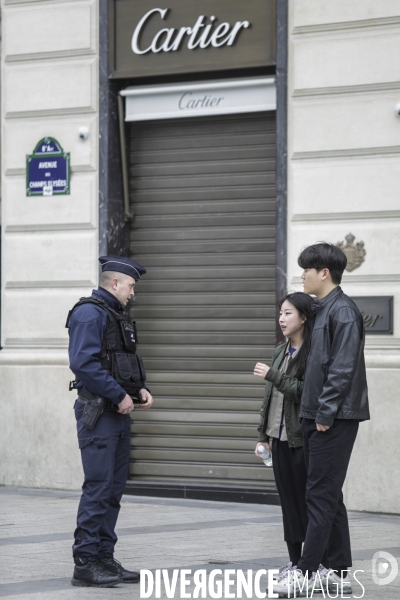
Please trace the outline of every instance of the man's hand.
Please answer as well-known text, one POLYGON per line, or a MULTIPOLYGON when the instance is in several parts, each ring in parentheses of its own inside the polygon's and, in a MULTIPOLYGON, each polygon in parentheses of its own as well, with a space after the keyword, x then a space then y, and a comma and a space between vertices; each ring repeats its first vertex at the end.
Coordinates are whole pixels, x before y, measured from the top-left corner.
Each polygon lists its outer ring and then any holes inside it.
POLYGON ((261 363, 257 363, 254 368, 254 375, 264 378, 265 378, 266 375, 270 368, 265 364, 261 363))
POLYGON ((153 402, 153 398, 149 391, 147 389, 143 388, 142 388, 139 393, 141 401, 140 407, 143 409, 148 409, 152 406, 153 402))
POLYGON ((316 423, 316 427, 318 431, 323 432, 327 431, 330 427, 331 426, 328 426, 316 423))
POLYGON ((134 409, 134 405, 131 397, 127 394, 124 398, 118 405, 118 411, 122 414, 130 414, 134 409))

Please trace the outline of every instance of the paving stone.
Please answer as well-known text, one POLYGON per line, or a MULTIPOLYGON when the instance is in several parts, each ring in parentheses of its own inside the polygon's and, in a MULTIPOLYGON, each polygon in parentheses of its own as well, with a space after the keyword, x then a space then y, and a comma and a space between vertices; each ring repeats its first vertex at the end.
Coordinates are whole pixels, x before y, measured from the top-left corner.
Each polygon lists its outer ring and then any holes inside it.
MULTIPOLYGON (((275 506, 246 505, 190 500, 150 498, 128 496, 123 499, 117 532, 119 536, 116 557, 129 568, 154 570, 167 569, 171 578, 174 569, 206 570, 209 574, 212 570, 256 571, 280 566, 288 561, 283 535, 280 508, 275 506)), ((75 588, 70 583, 72 572, 71 546, 79 494, 75 492, 0 487, 0 597, 21 600, 125 600, 140 600, 140 585, 120 585, 111 589, 75 588)), ((362 587, 355 582, 353 595, 373 600, 400 600, 400 572, 394 582, 385 586, 376 585, 372 578, 372 558, 376 551, 385 550, 395 557, 400 566, 400 516, 354 513, 349 513, 354 560, 353 570, 359 570, 358 577, 365 589, 362 597, 362 587)), ((162 585, 160 598, 168 598, 162 585)), ((186 591, 194 592, 193 581, 186 591)), ((180 598, 179 581, 175 598, 180 598)), ((266 587, 266 578, 262 577, 262 586, 266 587)), ((324 597, 318 593, 317 599, 324 597)))

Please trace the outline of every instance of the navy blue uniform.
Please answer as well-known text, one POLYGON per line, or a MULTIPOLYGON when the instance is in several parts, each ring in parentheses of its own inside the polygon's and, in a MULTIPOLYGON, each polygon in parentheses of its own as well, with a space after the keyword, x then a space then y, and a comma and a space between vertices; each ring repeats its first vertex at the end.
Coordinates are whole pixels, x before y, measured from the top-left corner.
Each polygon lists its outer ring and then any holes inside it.
MULTIPOLYGON (((105 310, 95 304, 85 304, 76 308, 73 312, 68 323, 70 335, 69 352, 70 368, 80 382, 77 387, 78 391, 85 386, 96 395, 107 398, 117 405, 127 394, 117 382, 100 364, 101 344, 109 323, 109 317, 105 310)), ((121 304, 113 295, 103 288, 93 290, 92 297, 103 300, 113 309, 117 311, 123 310, 121 304)))
MULTIPOLYGON (((75 412, 79 445, 85 477, 77 517, 77 526, 75 533, 74 556, 95 560, 112 556, 117 537, 114 531, 120 508, 120 502, 128 476, 130 444, 130 416, 106 410, 98 420, 94 428, 90 430, 81 423, 85 405, 75 401, 75 412)), ((69 356, 71 369, 79 381, 77 385, 78 392, 85 386, 93 393, 109 400, 116 405, 124 399, 126 392, 119 384, 102 366, 100 362, 102 341, 110 321, 107 312, 98 305, 89 303, 78 306, 69 318, 68 324, 70 335, 69 356)), ((123 309, 118 299, 102 287, 92 293, 93 297, 104 301, 114 310, 119 311, 123 309)))

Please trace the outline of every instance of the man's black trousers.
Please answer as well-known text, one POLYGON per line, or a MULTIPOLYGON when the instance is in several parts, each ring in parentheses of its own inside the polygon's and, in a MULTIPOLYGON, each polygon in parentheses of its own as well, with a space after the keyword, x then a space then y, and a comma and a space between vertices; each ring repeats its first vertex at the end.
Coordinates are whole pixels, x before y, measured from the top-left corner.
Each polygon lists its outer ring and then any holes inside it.
POLYGON ((304 453, 307 469, 306 502, 309 522, 305 539, 302 556, 297 566, 303 571, 316 572, 321 562, 326 568, 347 567, 352 566, 349 529, 346 509, 343 500, 342 490, 353 447, 357 434, 359 424, 357 420, 336 419, 331 427, 326 432, 319 432, 316 428, 316 422, 311 419, 303 419, 302 424, 304 453))

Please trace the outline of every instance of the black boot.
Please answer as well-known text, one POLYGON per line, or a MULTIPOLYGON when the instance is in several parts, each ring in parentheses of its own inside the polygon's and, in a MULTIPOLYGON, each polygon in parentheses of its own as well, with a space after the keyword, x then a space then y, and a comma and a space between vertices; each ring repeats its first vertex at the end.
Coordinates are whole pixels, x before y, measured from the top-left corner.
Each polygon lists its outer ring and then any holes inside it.
POLYGON ((74 586, 89 587, 101 587, 106 588, 115 586, 122 581, 122 577, 117 573, 107 570, 101 565, 99 561, 93 562, 88 561, 82 564, 75 564, 73 576, 70 583, 74 586))
POLYGON ((140 580, 140 572, 129 571, 124 568, 121 563, 112 557, 108 558, 99 559, 99 564, 105 569, 111 573, 116 574, 122 577, 122 583, 138 583, 140 580))

